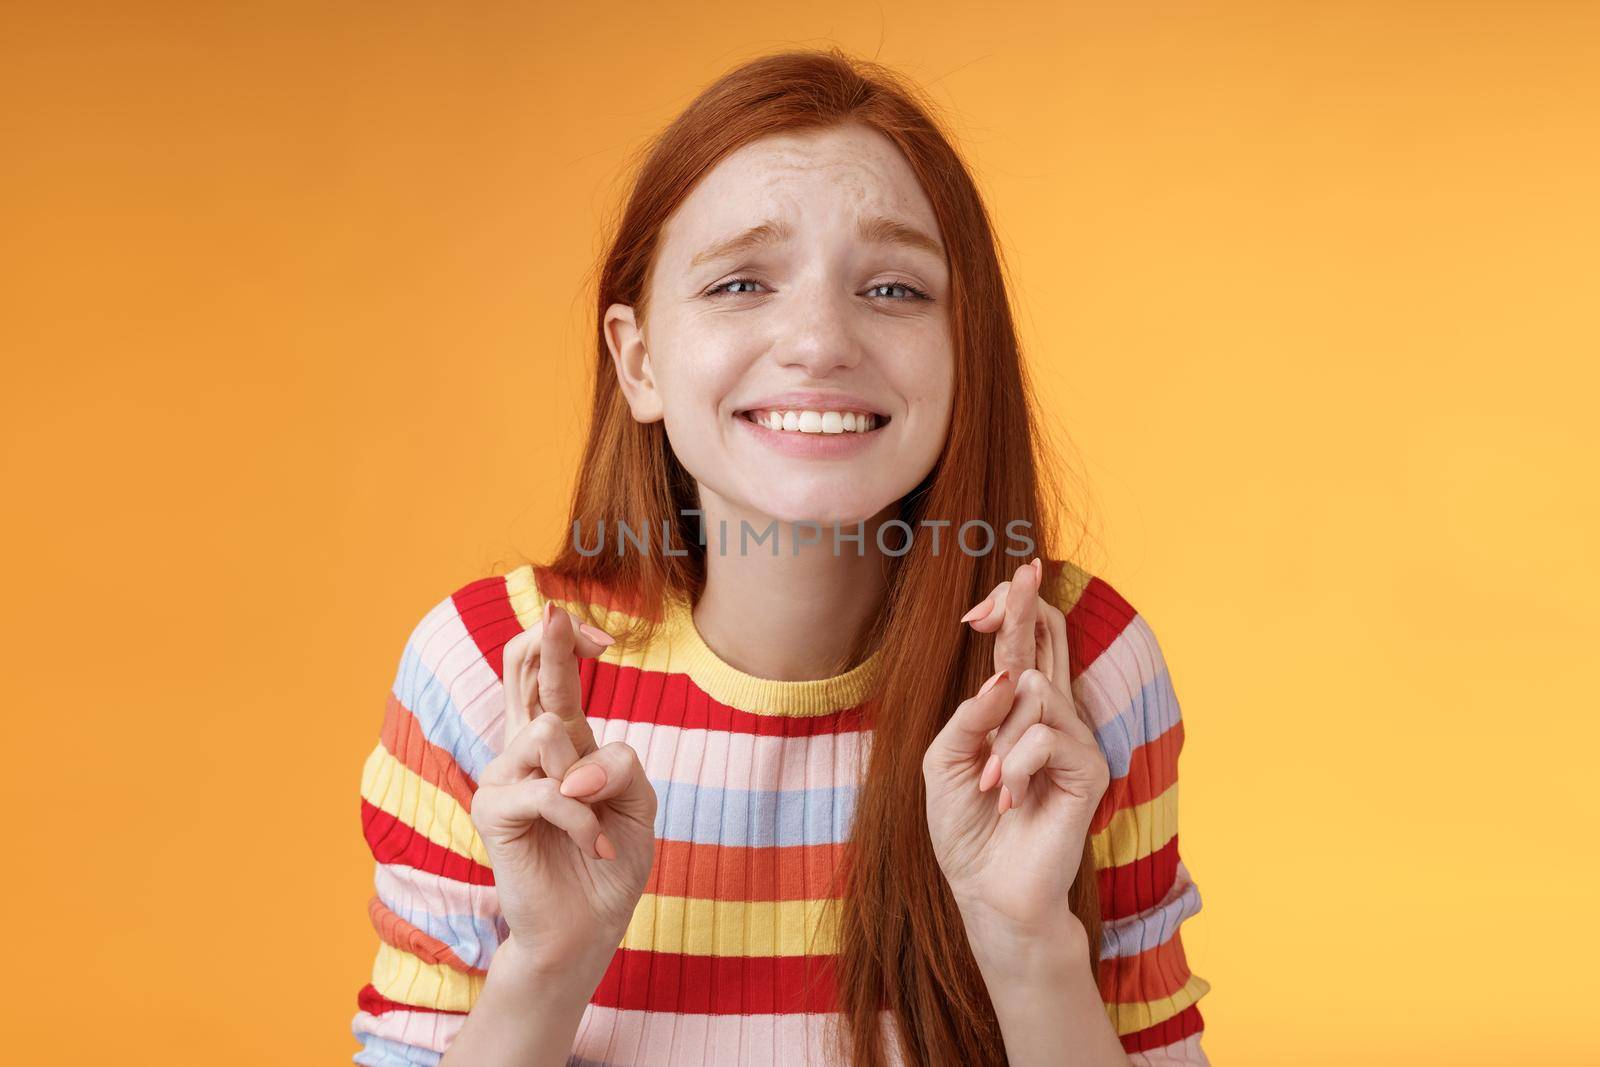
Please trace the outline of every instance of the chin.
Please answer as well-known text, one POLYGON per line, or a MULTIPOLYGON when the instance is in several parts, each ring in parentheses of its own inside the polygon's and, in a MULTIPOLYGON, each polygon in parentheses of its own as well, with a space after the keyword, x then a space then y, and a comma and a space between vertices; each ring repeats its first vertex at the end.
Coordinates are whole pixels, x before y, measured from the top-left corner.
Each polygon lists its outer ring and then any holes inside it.
MULTIPOLYGON (((844 533, 852 532, 858 523, 864 523, 883 508, 878 505, 839 500, 834 493, 828 499, 771 501, 758 504, 759 510, 780 523, 812 522, 824 527, 824 538, 831 537, 831 526, 836 523, 844 533)), ((848 550, 853 546, 850 542, 843 542, 840 549, 848 550)))

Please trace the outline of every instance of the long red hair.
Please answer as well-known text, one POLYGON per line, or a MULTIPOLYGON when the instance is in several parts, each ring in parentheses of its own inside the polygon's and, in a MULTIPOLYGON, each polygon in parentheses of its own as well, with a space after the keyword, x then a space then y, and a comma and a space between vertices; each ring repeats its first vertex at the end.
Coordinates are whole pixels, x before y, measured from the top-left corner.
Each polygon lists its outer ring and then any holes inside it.
MULTIPOLYGON (((901 501, 899 516, 917 533, 910 550, 888 562, 888 596, 838 670, 848 669, 878 646, 884 653, 871 711, 871 759, 858 797, 842 889, 836 981, 843 1021, 841 1058, 860 1067, 886 1065, 879 1011, 892 1011, 906 1063, 1004 1067, 1006 1058, 994 1010, 928 836, 921 759, 953 709, 992 673, 992 641, 955 622, 963 612, 1035 553, 1047 562, 1046 584, 1061 578, 1061 531, 1067 519, 1052 453, 1034 413, 994 233, 972 176, 935 119, 936 109, 921 91, 888 69, 832 49, 771 54, 745 63, 710 84, 642 153, 627 202, 599 267, 592 414, 567 528, 591 532, 623 521, 658 544, 664 529, 685 555, 640 551, 583 554, 565 537, 547 568, 573 589, 625 590, 641 609, 631 630, 615 635, 630 648, 650 639, 669 593, 698 599, 706 575, 698 528, 683 512, 698 507, 695 483, 674 456, 662 422, 635 422, 613 371, 602 323, 611 303, 631 304, 641 325, 648 314, 647 282, 664 222, 718 160, 759 137, 854 122, 879 130, 900 148, 930 200, 948 253, 955 376, 952 420, 942 454, 928 477, 901 501), (951 536, 963 521, 988 520, 997 537, 995 550, 980 556, 951 548, 951 536), (1021 557, 1006 554, 1006 522, 1025 520, 1037 551, 1021 557), (920 518, 952 520, 935 555, 920 518)), ((1100 938, 1100 910, 1092 851, 1087 844, 1069 898, 1089 935, 1093 970, 1100 938)))

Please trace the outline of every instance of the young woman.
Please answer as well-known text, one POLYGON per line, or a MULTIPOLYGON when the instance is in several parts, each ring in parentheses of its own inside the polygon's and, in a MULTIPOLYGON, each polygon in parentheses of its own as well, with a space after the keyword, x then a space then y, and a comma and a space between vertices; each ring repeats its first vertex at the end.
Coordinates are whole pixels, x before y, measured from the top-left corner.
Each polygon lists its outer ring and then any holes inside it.
POLYGON ((547 565, 528 562, 457 589, 421 619, 403 655, 381 736, 362 777, 363 818, 378 870, 370 910, 380 947, 354 1023, 360 1064, 784 1064, 1077 1065, 1205 1063, 1197 1002, 1210 986, 1188 970, 1178 929, 1200 900, 1176 847, 1179 708, 1153 631, 1108 584, 1060 557, 1058 495, 1047 480, 994 239, 973 181, 918 94, 883 69, 831 52, 769 55, 710 86, 663 134, 643 164, 599 282, 596 391, 568 541, 547 565))

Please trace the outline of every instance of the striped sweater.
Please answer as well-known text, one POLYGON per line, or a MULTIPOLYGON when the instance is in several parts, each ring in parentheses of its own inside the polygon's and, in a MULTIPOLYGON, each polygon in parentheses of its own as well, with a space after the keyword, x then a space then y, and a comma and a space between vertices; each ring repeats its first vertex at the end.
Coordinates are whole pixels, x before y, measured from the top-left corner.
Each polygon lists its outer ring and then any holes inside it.
MULTIPOLYGON (((582 1015, 568 1067, 643 1065, 827 1065, 822 1027, 837 1020, 831 982, 836 910, 825 906, 848 842, 857 784, 870 748, 870 691, 879 655, 840 676, 816 681, 766 681, 734 669, 704 644, 682 600, 671 603, 649 648, 580 659, 581 699, 599 745, 621 738, 635 749, 658 797, 654 865, 629 927, 582 1015)), ((525 563, 508 573, 471 582, 436 604, 416 625, 403 651, 378 738, 361 774, 361 818, 376 870, 368 917, 377 935, 375 960, 352 1021, 359 1065, 436 1064, 474 1003, 496 948, 506 936, 486 851, 469 817, 475 782, 502 745, 502 650, 507 640, 539 619, 546 598, 576 610, 577 602, 558 577, 525 563)), ((1179 928, 1200 906, 1199 892, 1177 850, 1177 766, 1184 730, 1170 677, 1152 629, 1109 584, 1066 563, 1047 566, 1043 597, 1066 613, 1075 698, 1090 714, 1113 777, 1091 826, 1104 922, 1098 985, 1109 1016, 1134 1064, 1206 1064, 1198 1002, 1210 985, 1188 968, 1179 928)), ((621 626, 629 605, 602 603, 602 625, 621 626)))

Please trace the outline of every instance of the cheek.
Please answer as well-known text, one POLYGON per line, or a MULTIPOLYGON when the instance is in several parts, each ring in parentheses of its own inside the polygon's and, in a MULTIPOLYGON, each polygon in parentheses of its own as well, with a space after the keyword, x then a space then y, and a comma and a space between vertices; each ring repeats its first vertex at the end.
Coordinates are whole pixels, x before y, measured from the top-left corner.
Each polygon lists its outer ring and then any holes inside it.
POLYGON ((914 361, 908 361, 897 369, 896 378, 897 390, 905 399, 909 409, 918 414, 924 422, 939 422, 941 417, 947 418, 952 406, 954 386, 953 358, 946 352, 929 358, 925 355, 914 361))
POLYGON ((723 399, 737 384, 740 377, 759 356, 759 347, 743 336, 725 329, 702 328, 686 332, 682 349, 682 365, 694 379, 690 390, 704 398, 723 399))
POLYGON ((694 418, 702 420, 715 414, 724 402, 729 402, 738 380, 736 361, 727 349, 712 342, 703 343, 693 337, 684 338, 668 360, 663 361, 657 373, 657 386, 668 409, 680 419, 694 418))
POLYGON ((712 360, 685 359, 674 364, 671 373, 658 376, 658 389, 662 398, 665 428, 674 450, 684 459, 692 457, 700 463, 708 462, 724 449, 723 442, 735 427, 731 426, 732 413, 721 409, 731 406, 732 390, 737 380, 726 374, 724 365, 712 360))

